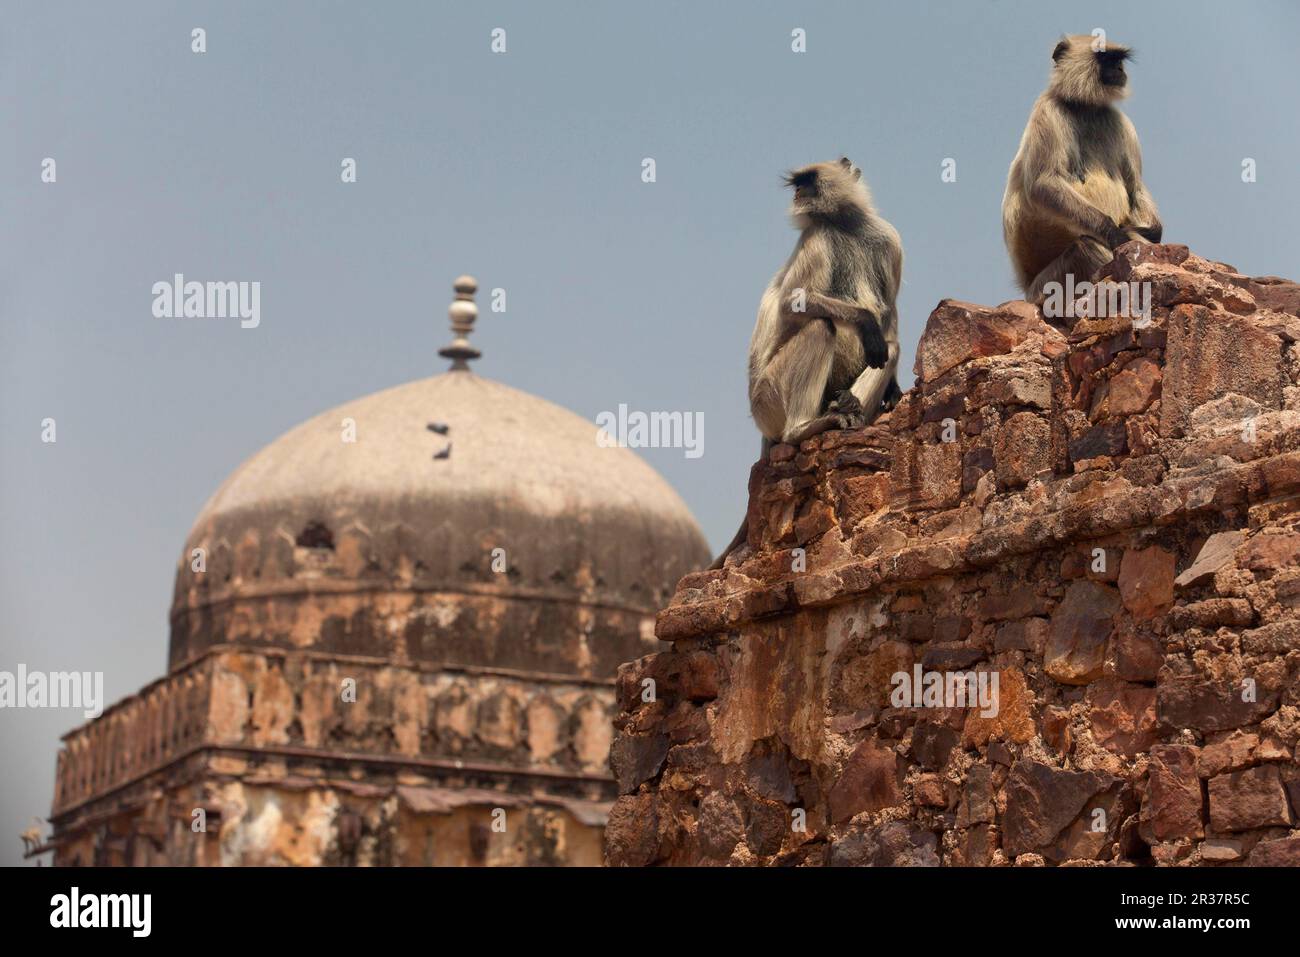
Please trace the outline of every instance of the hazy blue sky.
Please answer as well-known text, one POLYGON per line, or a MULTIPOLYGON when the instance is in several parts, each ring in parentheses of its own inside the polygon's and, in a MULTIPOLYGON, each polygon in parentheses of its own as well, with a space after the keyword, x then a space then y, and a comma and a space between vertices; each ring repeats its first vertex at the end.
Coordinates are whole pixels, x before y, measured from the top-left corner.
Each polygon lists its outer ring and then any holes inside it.
MULTIPOLYGON (((759 444, 745 404, 745 352, 760 292, 793 243, 778 173, 789 166, 849 154, 863 169, 882 213, 901 231, 906 251, 901 310, 904 388, 927 313, 945 296, 995 303, 1015 296, 998 217, 1005 175, 1058 34, 1101 28, 1138 49, 1128 110, 1143 140, 1147 181, 1161 208, 1166 238, 1255 274, 1300 275, 1300 70, 1295 51, 1300 19, 1296 3, 714 3, 274 3, 3 3, 0 194, 0 669, 103 670, 109 703, 163 673, 174 564, 198 508, 236 464, 295 424, 346 399, 443 371, 450 283, 462 271, 509 293, 507 314, 480 309, 478 371, 591 417, 616 407, 703 412, 705 454, 645 453, 691 505, 715 548, 728 540, 743 511, 746 476, 759 444), (260 281, 262 325, 154 319, 151 286, 178 271, 196 279, 260 281), (358 159, 358 183, 340 183, 340 159, 358 159), (507 54, 489 52, 492 28, 507 29, 507 54), (190 53, 191 28, 207 29, 207 53, 190 53), (41 444, 40 421, 57 419, 58 443, 41 444), (40 182, 43 158, 57 160, 57 184, 40 182), (807 53, 790 52, 790 31, 807 30, 807 53), (1257 160, 1258 182, 1241 182, 1242 158, 1257 160), (657 160, 657 183, 641 182, 642 158, 657 160), (944 157, 957 160, 957 182, 939 181, 944 157)), ((81 721, 78 711, 0 711, 0 863, 19 861, 18 829, 49 809, 58 736, 81 721)))

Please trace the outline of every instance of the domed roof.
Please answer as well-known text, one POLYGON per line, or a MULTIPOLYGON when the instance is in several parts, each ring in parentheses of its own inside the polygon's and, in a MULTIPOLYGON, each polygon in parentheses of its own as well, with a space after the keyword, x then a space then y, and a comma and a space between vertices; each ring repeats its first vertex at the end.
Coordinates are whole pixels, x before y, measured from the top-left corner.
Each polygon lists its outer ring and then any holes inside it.
POLYGON ((597 445, 597 426, 556 405, 468 371, 461 357, 475 355, 462 336, 448 353, 458 359, 453 371, 356 399, 300 424, 247 460, 220 486, 197 517, 179 562, 172 616, 171 664, 173 669, 213 644, 266 644, 462 664, 528 668, 610 677, 617 663, 644 651, 649 615, 668 601, 679 576, 708 562, 708 547, 689 510, 672 488, 634 452, 597 445), (578 644, 558 653, 559 630, 580 630, 578 644), (493 648, 494 636, 516 648, 493 648), (601 642, 600 630, 622 637, 601 642))
POLYGON ((325 514, 344 514, 359 518, 375 506, 444 522, 480 501, 562 520, 609 508, 626 511, 655 526, 666 523, 698 528, 682 499, 646 462, 626 449, 597 445, 597 426, 550 402, 467 371, 456 371, 381 391, 334 408, 290 430, 238 467, 207 502, 193 525, 196 530, 218 519, 244 512, 297 511, 309 503, 325 514), (344 441, 344 430, 353 428, 353 441, 344 441))

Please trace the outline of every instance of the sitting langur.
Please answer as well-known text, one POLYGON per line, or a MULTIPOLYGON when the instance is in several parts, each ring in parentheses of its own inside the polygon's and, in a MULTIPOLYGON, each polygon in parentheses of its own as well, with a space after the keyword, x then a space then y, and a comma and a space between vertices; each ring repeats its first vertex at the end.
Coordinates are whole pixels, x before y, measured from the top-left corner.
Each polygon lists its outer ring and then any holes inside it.
POLYGON ((892 407, 901 394, 894 377, 899 353, 895 301, 901 279, 902 249, 897 230, 876 214, 859 169, 846 159, 811 165, 791 172, 785 181, 795 190, 790 214, 801 234, 789 259, 771 280, 761 300, 749 351, 749 394, 752 415, 769 448, 774 443, 796 444, 827 429, 859 427, 871 421, 880 410, 892 407))
POLYGON ((1131 120, 1112 104, 1128 95, 1124 62, 1130 58, 1129 49, 1089 36, 1062 38, 1053 51, 1054 66, 1049 86, 1036 101, 1009 174, 1002 206, 1004 238, 1027 300, 1042 304, 1047 284, 1062 283, 1072 273, 1075 283, 1085 281, 1113 258, 1112 249, 1133 239, 1159 243, 1162 231, 1155 204, 1143 183, 1139 140, 1131 120))
MULTIPOLYGON (((902 249, 898 232, 875 212, 860 170, 845 158, 793 170, 785 180, 795 191, 790 214, 801 234, 789 259, 770 282, 761 300, 749 351, 749 392, 751 413, 763 437, 763 455, 776 443, 796 444, 825 430, 857 427, 870 423, 880 411, 891 409, 902 395, 895 377, 899 351, 895 301, 901 281, 902 249)), ((717 567, 747 535, 745 524, 713 566, 717 567)))

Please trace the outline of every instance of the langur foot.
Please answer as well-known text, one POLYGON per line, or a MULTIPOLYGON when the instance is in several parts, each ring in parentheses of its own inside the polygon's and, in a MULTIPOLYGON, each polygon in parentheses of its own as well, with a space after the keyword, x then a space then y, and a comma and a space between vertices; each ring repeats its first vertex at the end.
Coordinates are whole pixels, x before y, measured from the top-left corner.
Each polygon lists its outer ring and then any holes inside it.
POLYGON ((797 447, 806 440, 825 431, 861 428, 868 424, 864 410, 856 396, 849 389, 837 393, 824 414, 806 422, 798 428, 787 431, 782 438, 782 443, 797 447))
POLYGON ((864 410, 858 398, 849 390, 842 390, 828 406, 828 415, 835 419, 839 429, 861 428, 867 424, 864 410))
POLYGON ((786 444, 798 447, 806 440, 825 431, 840 428, 838 415, 831 413, 827 413, 805 423, 797 429, 789 430, 783 435, 781 444, 786 444))
POLYGON ((880 405, 880 409, 881 413, 890 411, 895 408, 901 399, 903 394, 896 378, 891 380, 884 393, 880 405))
MULTIPOLYGON (((1071 280, 1076 284, 1087 280, 1091 281, 1098 271, 1112 260, 1113 252, 1097 239, 1087 236, 1081 236, 1039 273, 1026 288, 1025 299, 1042 308, 1055 286, 1064 288, 1071 280)), ((1050 320, 1063 318, 1059 316, 1046 316, 1050 320)))

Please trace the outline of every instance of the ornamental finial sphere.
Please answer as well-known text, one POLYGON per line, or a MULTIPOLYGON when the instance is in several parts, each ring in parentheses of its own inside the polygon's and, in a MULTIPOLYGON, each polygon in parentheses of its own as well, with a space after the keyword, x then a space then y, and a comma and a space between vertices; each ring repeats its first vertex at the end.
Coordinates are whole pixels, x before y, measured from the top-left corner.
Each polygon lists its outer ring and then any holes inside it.
POLYGON ((477 308, 473 298, 478 287, 475 278, 463 274, 455 280, 453 285, 456 295, 449 309, 452 330, 454 337, 452 343, 439 351, 439 355, 452 360, 451 370, 469 370, 468 361, 481 357, 481 353, 468 343, 468 335, 472 332, 477 313, 477 308))

